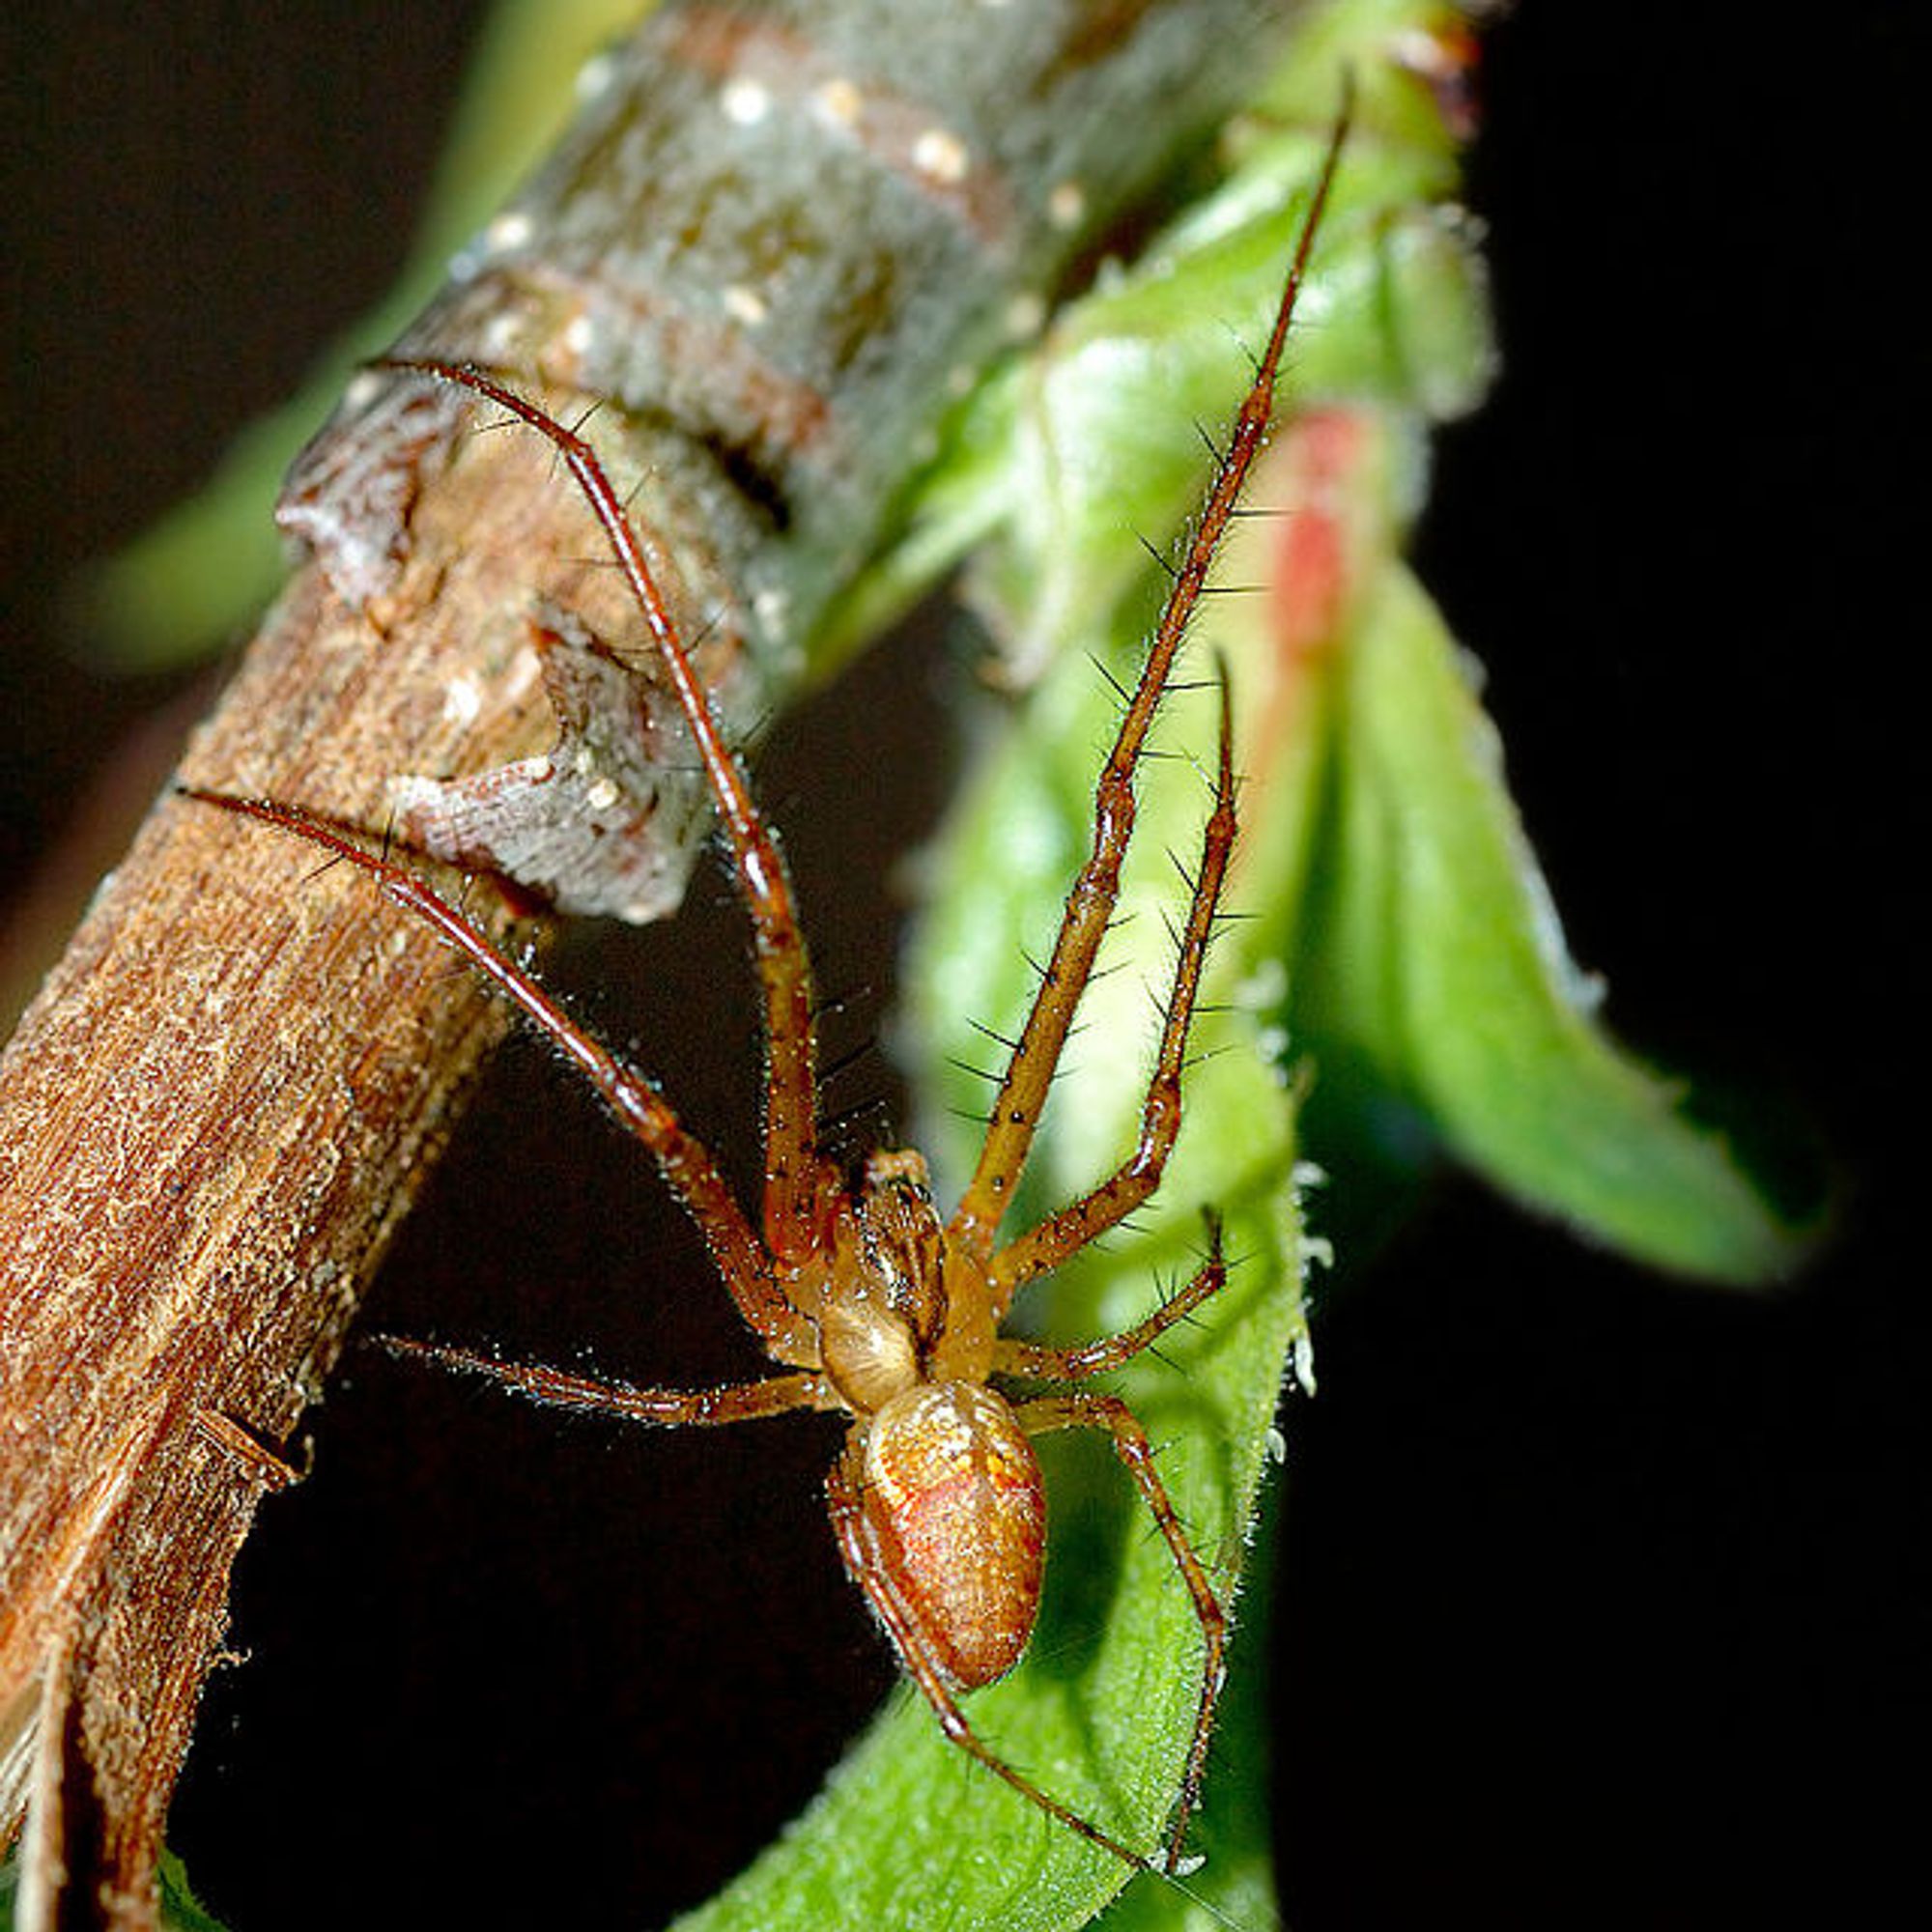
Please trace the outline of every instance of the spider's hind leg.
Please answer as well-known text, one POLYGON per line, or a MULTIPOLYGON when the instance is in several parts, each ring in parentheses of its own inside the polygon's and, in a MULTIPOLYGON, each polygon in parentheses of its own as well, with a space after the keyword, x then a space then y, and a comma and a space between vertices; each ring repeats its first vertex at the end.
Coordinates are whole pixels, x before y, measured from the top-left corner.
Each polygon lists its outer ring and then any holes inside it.
MULTIPOLYGON (((1172 1875, 1181 1866, 1185 1832, 1199 1801, 1217 1701, 1226 1674, 1225 1652, 1229 1619, 1153 1463, 1153 1449, 1141 1423, 1121 1397, 1084 1390, 1044 1397, 1020 1405, 1016 1414, 1030 1435, 1068 1428, 1094 1428, 1106 1433, 1150 1510, 1189 1592, 1203 1637, 1203 1670, 1195 1719, 1166 1850, 1164 1869, 1172 1875)), ((1202 1275, 1219 1270, 1218 1254, 1202 1275)))
POLYGON ((849 1451, 833 1467, 827 1478, 827 1502, 835 1534, 849 1575, 861 1588, 885 1630, 903 1668, 930 1706, 945 1737, 1037 1807, 1138 1872, 1155 1869, 1154 1863, 1051 1796, 1001 1757, 974 1730, 961 1710, 946 1672, 923 1632, 920 1617, 901 1596, 894 1578, 894 1565, 882 1555, 862 1498, 862 1477, 849 1451))

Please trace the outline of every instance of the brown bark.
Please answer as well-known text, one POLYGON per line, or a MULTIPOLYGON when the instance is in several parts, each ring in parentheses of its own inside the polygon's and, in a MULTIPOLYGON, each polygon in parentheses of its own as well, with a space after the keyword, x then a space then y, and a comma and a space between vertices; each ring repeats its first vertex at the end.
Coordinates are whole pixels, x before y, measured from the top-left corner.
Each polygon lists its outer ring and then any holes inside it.
MULTIPOLYGON (((0 1062, 0 1254, 5 1256, 0 1468, 0 1710, 17 1740, 40 1703, 39 1827, 29 1847, 24 1917, 67 1863, 110 1874, 119 1905, 143 1895, 201 1678, 219 1642, 228 1568, 276 1464, 244 1445, 283 1448, 335 1359, 366 1272, 434 1157, 465 1082, 505 1020, 426 927, 390 913, 348 868, 318 874, 299 847, 188 799, 160 801, 0 1062)), ((487 437, 420 506, 411 561, 385 638, 334 599, 314 568, 298 575, 185 760, 184 776, 211 788, 298 798, 355 822, 382 824, 384 775, 528 753, 545 729, 541 702, 504 677, 473 724, 450 693, 490 686, 489 666, 516 663, 530 569, 558 545, 555 512, 570 509, 537 448, 487 437)))

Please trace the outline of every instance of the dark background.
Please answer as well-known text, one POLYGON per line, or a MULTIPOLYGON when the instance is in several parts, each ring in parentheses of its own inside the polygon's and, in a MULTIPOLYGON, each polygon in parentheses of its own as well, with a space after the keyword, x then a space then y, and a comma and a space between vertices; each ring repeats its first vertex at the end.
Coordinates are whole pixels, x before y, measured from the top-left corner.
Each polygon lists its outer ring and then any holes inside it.
MULTIPOLYGON (((1914 9, 1840 5, 1795 32, 1673 6, 1577 7, 1539 0, 1492 34, 1471 198, 1490 222, 1507 375, 1485 416, 1446 438, 1421 564, 1489 677, 1517 788, 1581 962, 1607 975, 1618 1030, 1748 1104, 1780 1144, 1824 1150, 1841 1194, 1841 1234, 1799 1293, 1758 1301, 1657 1283, 1448 1181, 1364 1278, 1326 1297, 1318 1333, 1321 1401, 1291 1404, 1276 1648, 1278 1813, 1287 1916, 1303 1932, 1467 1915, 1492 1926, 1769 1924, 1809 1908, 1853 1924, 1908 1842, 1900 1754, 1918 1743, 1907 1603, 1923 1577, 1926 1327, 1907 1210, 1921 952, 1904 810, 1917 792, 1922 618, 1905 582, 1921 538, 1924 355, 1913 148, 1928 46, 1914 9)), ((797 1807, 892 1677, 822 1527, 823 1426, 695 1437, 574 1428, 357 1353, 317 1416, 312 1480, 268 1506, 237 1577, 236 1668, 214 1679, 172 1833, 210 1906, 239 1928, 506 1921, 528 1915, 537 1863, 552 1922, 654 1922, 711 1889, 797 1807)), ((237 423, 291 387, 317 343, 367 305, 399 262, 474 14, 461 5, 232 9, 176 4, 6 17, 5 341, 10 368, 0 688, 0 902, 10 896, 163 691, 100 681, 61 656, 50 601, 69 571, 191 486, 237 423)), ((513 1047, 378 1291, 375 1321, 696 1382, 744 1364, 700 1261, 628 1151, 535 1047, 513 1047), (635 1257, 660 1247, 675 1291, 640 1303, 635 1257)), ((761 768, 799 868, 827 986, 859 991, 846 1037, 864 1037, 890 990, 889 849, 915 841, 944 794, 943 707, 966 644, 938 625, 786 723, 761 768)), ((748 1121, 749 1012, 710 962, 742 945, 717 879, 676 934, 582 946, 564 970, 704 1122, 748 1121), (701 1042, 699 1065, 668 1065, 668 1034, 701 1042)))

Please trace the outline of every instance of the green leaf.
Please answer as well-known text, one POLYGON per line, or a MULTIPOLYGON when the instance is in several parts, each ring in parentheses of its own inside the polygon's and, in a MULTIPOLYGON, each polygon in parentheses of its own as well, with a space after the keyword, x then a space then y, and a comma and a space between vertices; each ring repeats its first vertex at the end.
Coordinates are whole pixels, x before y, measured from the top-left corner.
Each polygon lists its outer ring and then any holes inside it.
MULTIPOLYGON (((1174 222, 1131 266, 1111 265, 1091 293, 1063 309, 1034 352, 1007 363, 963 403, 941 458, 902 506, 903 533, 832 614, 834 660, 975 546, 970 595, 1002 639, 1009 681, 1025 686, 1058 654, 1142 630, 1150 614, 1148 557, 1122 534, 1172 532, 1194 511, 1204 480, 1203 435, 1229 421, 1250 378, 1249 348, 1264 340, 1320 155, 1340 61, 1322 70, 1323 112, 1289 129, 1249 130, 1236 170, 1174 222)), ((1297 397, 1374 399, 1410 428, 1404 488, 1419 502, 1426 461, 1418 436, 1423 420, 1445 420, 1477 407, 1494 372, 1486 286, 1468 218, 1435 199, 1454 184, 1438 154, 1379 129, 1366 107, 1346 156, 1299 308, 1285 377, 1297 397)))
POLYGON ((1461 657, 1430 600, 1405 570, 1391 565, 1341 654, 1336 703, 1333 844, 1327 851, 1325 892, 1311 926, 1297 1015, 1311 1052, 1362 1065, 1384 1090, 1412 1099, 1460 1157, 1517 1197, 1656 1265, 1725 1284, 1758 1283, 1790 1271, 1803 1245, 1771 1212, 1721 1139, 1685 1117, 1683 1086, 1645 1067, 1618 1047, 1595 1018, 1601 990, 1570 961, 1552 902, 1504 782, 1500 746, 1461 657))
MULTIPOLYGON (((1120 1329, 1151 1311, 1164 1288, 1200 1265, 1205 1206, 1223 1209, 1234 1276, 1224 1293, 1141 1362, 1106 1380, 1129 1400, 1162 1451, 1159 1470, 1224 1596, 1239 1579, 1287 1359, 1306 1347, 1292 1102, 1254 1003, 1241 999, 1245 965, 1232 941, 1212 953, 1207 1000, 1231 1006, 1201 1020, 1202 1062, 1190 1070, 1181 1140, 1143 1227, 1082 1256, 1053 1281, 1047 1332, 1066 1341, 1120 1329)), ((1041 1440, 1051 1507, 1046 1605, 1027 1658, 1008 1681, 968 1700, 968 1717, 996 1749, 1094 1823, 1151 1853, 1161 1842, 1191 1735, 1201 1664, 1201 1632, 1186 1589, 1108 1442, 1085 1432, 1041 1440)), ((1061 1928, 1083 1924, 1131 1880, 1127 1869, 1035 1809, 945 1741, 923 1701, 904 1690, 809 1810, 734 1886, 682 1923, 686 1929, 868 1926, 1061 1928)), ((1065 664, 978 778, 938 859, 935 908, 915 946, 911 1032, 930 1115, 923 1137, 948 1192, 968 1169, 979 1129, 947 1110, 984 1111, 984 1085, 953 1063, 985 1057, 973 1018, 1009 1033, 1034 987, 1019 948, 1045 946, 1091 821, 1091 785, 1118 700, 1089 663, 1065 664)), ((1131 1150, 1150 1056, 1114 1043, 1150 1038, 1174 958, 1159 911, 1179 911, 1187 895, 1165 851, 1198 849, 1208 789, 1184 758, 1149 770, 1120 922, 1083 1011, 1107 1051, 1069 1049, 1009 1232, 1104 1176, 1131 1150)), ((1190 1842, 1208 1861, 1187 1885, 1246 1924, 1269 1918, 1266 1836, 1252 1786, 1221 1773, 1219 1753, 1190 1842)), ((1196 692, 1165 721, 1164 743, 1212 755, 1212 695, 1196 692)), ((1137 1894, 1198 1911, 1161 1880, 1132 1879, 1137 1894)))

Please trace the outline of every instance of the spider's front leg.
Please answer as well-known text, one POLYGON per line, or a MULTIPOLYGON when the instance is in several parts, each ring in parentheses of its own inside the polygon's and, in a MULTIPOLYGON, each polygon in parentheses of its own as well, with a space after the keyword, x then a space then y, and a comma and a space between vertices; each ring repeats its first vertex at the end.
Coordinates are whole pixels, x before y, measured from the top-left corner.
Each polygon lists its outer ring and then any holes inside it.
POLYGON ((1230 694, 1224 672, 1221 682, 1221 723, 1215 803, 1208 823, 1166 1010, 1159 1049, 1145 1098, 1135 1151, 1108 1179, 995 1254, 992 1272, 1002 1310, 1026 1282, 1054 1269, 1146 1202, 1156 1190, 1180 1128, 1183 1073, 1190 1025, 1236 831, 1230 694))
MULTIPOLYGON (((1135 818, 1134 776, 1186 629, 1200 603, 1214 559, 1272 420, 1277 374, 1306 270, 1346 141, 1350 108, 1344 99, 1264 350, 1173 582, 1140 676, 1096 785, 1091 853, 1069 891, 1055 945, 1001 1084, 978 1164, 949 1225, 949 1238, 991 1262, 998 1230, 1020 1179, 1070 1027, 1115 909, 1135 818)), ((1179 1123, 1179 1075, 1202 961, 1234 835, 1233 775, 1228 704, 1224 678, 1221 774, 1156 1072, 1145 1105, 1140 1148, 1124 1167, 1094 1193, 999 1255, 995 1277, 1002 1313, 1017 1285, 1071 1254, 1151 1194, 1179 1123)))

